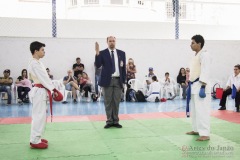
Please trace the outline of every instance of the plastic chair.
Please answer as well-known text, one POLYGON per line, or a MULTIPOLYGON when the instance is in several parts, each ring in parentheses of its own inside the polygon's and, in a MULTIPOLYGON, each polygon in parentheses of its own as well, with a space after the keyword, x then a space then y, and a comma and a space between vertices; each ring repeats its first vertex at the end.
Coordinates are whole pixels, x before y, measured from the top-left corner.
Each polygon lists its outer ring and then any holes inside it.
MULTIPOLYGON (((15 99, 16 97, 16 95, 14 95, 15 91, 14 90, 14 84, 11 85, 11 89, 12 101, 14 97, 15 99)), ((3 94, 7 94, 7 92, 0 92, 0 99, 2 102, 3 94)))
POLYGON ((136 79, 131 79, 131 81, 130 79, 128 83, 131 87, 131 89, 135 89, 133 90, 137 91, 139 90, 144 91, 144 86, 142 82, 140 80, 136 79))
POLYGON ((55 88, 60 91, 63 95, 63 101, 66 101, 67 99, 68 94, 70 93, 71 98, 72 100, 72 91, 69 91, 65 89, 65 85, 63 83, 62 79, 58 80, 52 80, 52 82, 55 88))

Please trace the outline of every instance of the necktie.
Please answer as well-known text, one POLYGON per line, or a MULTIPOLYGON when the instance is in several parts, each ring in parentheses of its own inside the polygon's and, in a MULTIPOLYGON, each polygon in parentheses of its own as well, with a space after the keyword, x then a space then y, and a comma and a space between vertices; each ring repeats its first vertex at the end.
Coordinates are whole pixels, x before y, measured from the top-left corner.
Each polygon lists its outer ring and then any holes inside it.
POLYGON ((114 51, 111 51, 111 55, 112 67, 112 75, 115 71, 115 62, 114 55, 114 51))

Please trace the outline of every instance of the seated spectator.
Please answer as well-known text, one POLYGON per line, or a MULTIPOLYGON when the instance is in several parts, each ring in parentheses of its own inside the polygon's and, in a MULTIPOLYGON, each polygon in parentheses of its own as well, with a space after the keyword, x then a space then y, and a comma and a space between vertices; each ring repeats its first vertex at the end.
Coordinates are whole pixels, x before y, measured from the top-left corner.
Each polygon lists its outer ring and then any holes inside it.
POLYGON ((162 81, 163 87, 163 91, 162 95, 165 94, 167 99, 169 100, 173 100, 176 96, 174 92, 174 81, 170 76, 169 78, 169 74, 167 71, 165 74, 165 77, 162 81))
POLYGON ((90 79, 87 74, 88 73, 83 72, 81 77, 80 73, 78 76, 78 80, 80 87, 81 94, 85 96, 83 97, 91 97, 87 94, 90 92, 91 94, 92 90, 92 84, 90 79))
POLYGON ((177 77, 177 82, 181 87, 183 91, 183 95, 182 93, 183 99, 186 99, 186 87, 187 89, 186 80, 186 72, 184 68, 181 68, 177 77))
POLYGON ((150 89, 149 88, 149 87, 152 81, 152 77, 155 76, 154 71, 153 73, 153 68, 151 67, 149 67, 149 71, 148 75, 145 76, 146 80, 145 78, 146 82, 146 86, 144 87, 147 89, 143 92, 146 93, 145 91, 150 89))
POLYGON ((159 92, 161 88, 161 87, 158 81, 156 76, 153 76, 152 78, 152 82, 149 87, 149 89, 146 95, 147 96, 146 100, 150 102, 159 102, 160 97, 159 92))
POLYGON ((134 63, 134 60, 131 58, 129 58, 128 63, 126 66, 127 70, 127 88, 128 88, 132 87, 128 84, 129 80, 134 79, 135 79, 136 67, 134 63))
POLYGON ((231 76, 229 78, 226 87, 227 85, 226 90, 225 88, 219 105, 222 106, 218 109, 221 110, 226 110, 226 102, 227 96, 232 94, 232 89, 234 84, 237 90, 236 94, 235 101, 236 112, 239 112, 240 98, 240 65, 235 65, 234 68, 234 74, 231 76))
POLYGON ((78 77, 78 74, 82 74, 84 70, 84 64, 81 63, 81 60, 78 56, 76 59, 76 63, 74 64, 73 65, 74 76, 77 77, 78 77))
MULTIPOLYGON (((80 91, 80 87, 79 89, 77 79, 74 75, 73 77, 73 73, 72 70, 69 70, 67 73, 69 74, 63 78, 63 82, 65 86, 65 89, 69 91, 72 91, 74 102, 75 103, 77 103, 77 99, 76 101, 77 95, 77 91, 80 91)), ((63 102, 64 104, 68 102, 66 101, 63 102)))
POLYGON ((11 90, 11 86, 13 82, 13 80, 10 76, 10 71, 11 70, 7 69, 3 71, 4 76, 2 77, 0 77, 0 92, 7 92, 8 99, 7 101, 7 105, 10 105, 11 103, 12 97, 11 90))
POLYGON ((50 79, 53 80, 53 76, 50 72, 50 69, 48 68, 46 68, 46 70, 50 79))
POLYGON ((21 74, 22 75, 18 77, 15 83, 17 87, 18 97, 18 103, 22 104, 23 103, 29 103, 29 101, 27 97, 28 93, 31 89, 32 88, 32 84, 30 80, 28 78, 28 74, 26 69, 23 69, 21 74))

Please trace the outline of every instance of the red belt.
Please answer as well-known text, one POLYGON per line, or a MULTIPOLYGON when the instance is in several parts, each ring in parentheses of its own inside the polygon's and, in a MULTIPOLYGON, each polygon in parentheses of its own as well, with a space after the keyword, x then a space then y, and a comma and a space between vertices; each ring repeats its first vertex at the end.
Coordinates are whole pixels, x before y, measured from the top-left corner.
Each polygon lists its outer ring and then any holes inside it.
POLYGON ((52 121, 52 98, 51 91, 46 88, 41 84, 34 84, 34 87, 43 88, 45 88, 47 90, 49 99, 50 107, 51 119, 51 123, 52 121))

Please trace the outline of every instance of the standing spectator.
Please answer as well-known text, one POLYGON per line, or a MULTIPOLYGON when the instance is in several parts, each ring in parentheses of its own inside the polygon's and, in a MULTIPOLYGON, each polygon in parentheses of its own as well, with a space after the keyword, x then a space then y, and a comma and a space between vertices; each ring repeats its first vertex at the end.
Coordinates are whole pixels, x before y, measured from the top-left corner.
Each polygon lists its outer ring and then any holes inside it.
POLYGON ((112 36, 108 36, 107 39, 108 48, 105 49, 101 51, 99 51, 99 45, 96 41, 95 48, 96 52, 95 61, 96 65, 98 68, 102 66, 102 70, 101 77, 99 85, 103 88, 105 109, 107 117, 106 125, 103 127, 106 128, 114 127, 118 128, 122 128, 122 125, 119 124, 119 119, 118 115, 119 111, 119 106, 121 99, 122 90, 123 86, 126 82, 126 59, 125 52, 115 48, 116 42, 116 38, 112 36))
MULTIPOLYGON (((63 78, 63 82, 65 86, 65 89, 69 91, 72 91, 74 102, 75 103, 77 103, 77 99, 76 101, 77 95, 77 91, 80 91, 80 87, 79 89, 77 79, 75 76, 73 76, 72 70, 69 70, 67 73, 69 74, 63 78)), ((63 102, 64 104, 68 102, 66 101, 63 102)))
POLYGON ((177 77, 177 83, 180 85, 183 90, 183 95, 182 93, 183 99, 186 99, 186 87, 187 89, 186 80, 186 72, 184 68, 181 68, 177 77))
POLYGON ((78 77, 78 74, 82 74, 84 69, 84 64, 81 63, 81 60, 78 56, 76 59, 76 63, 74 64, 73 65, 74 76, 77 77, 78 77))
POLYGON ((11 86, 13 82, 13 80, 10 76, 10 71, 11 70, 7 69, 5 71, 4 69, 3 75, 4 73, 4 77, 0 77, 0 92, 7 92, 8 97, 7 104, 8 105, 12 104, 11 103, 12 96, 11 91, 11 86))
POLYGON ((136 67, 134 63, 134 60, 131 58, 129 58, 128 63, 126 66, 127 70, 127 88, 130 88, 130 85, 128 84, 129 80, 134 79, 135 79, 136 67))
POLYGON ((50 72, 50 69, 48 68, 46 68, 46 70, 48 74, 50 79, 53 80, 53 76, 50 72))
POLYGON ((234 68, 234 74, 229 77, 228 81, 226 87, 227 85, 226 90, 225 88, 219 105, 222 106, 217 110, 226 110, 226 102, 227 96, 232 94, 233 85, 235 85, 235 86, 237 90, 236 94, 235 101, 236 112, 239 112, 240 98, 240 65, 235 65, 234 68))
POLYGON ((29 103, 29 101, 27 97, 28 93, 31 89, 32 88, 32 84, 30 80, 28 78, 28 74, 26 69, 23 69, 21 74, 22 75, 18 77, 15 83, 17 87, 18 97, 18 103, 22 104, 23 103, 29 103))
POLYGON ((94 62, 95 70, 95 91, 99 98, 99 90, 98 89, 100 77, 101 75, 102 67, 98 68, 97 68, 95 63, 94 62))

